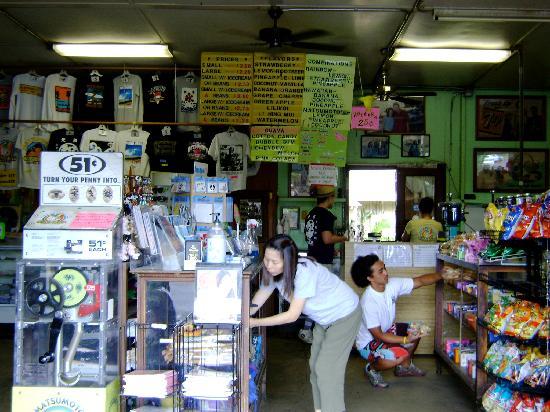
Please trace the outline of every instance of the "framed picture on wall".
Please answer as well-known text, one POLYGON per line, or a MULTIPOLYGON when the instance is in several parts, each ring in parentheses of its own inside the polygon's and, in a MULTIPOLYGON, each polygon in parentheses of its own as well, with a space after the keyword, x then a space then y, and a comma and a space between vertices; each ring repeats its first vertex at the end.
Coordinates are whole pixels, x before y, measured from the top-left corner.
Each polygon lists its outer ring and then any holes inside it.
POLYGON ((289 164, 289 197, 310 197, 310 188, 308 182, 309 164, 289 164))
POLYGON ((379 128, 375 133, 392 134, 423 134, 426 132, 425 105, 425 98, 420 96, 408 96, 402 100, 387 100, 383 101, 377 100, 373 102, 372 107, 376 107, 380 109, 379 128))
POLYGON ((384 135, 364 134, 361 138, 361 158, 389 158, 389 135, 384 135))
POLYGON ((262 239, 264 230, 263 226, 264 220, 265 220, 263 210, 264 209, 261 198, 241 198, 238 204, 241 217, 241 223, 243 231, 246 227, 246 223, 248 219, 254 219, 258 222, 257 231, 258 237, 262 239))
POLYGON ((541 192, 547 189, 548 185, 548 149, 529 149, 523 151, 523 168, 520 165, 520 151, 517 149, 474 149, 474 181, 473 183, 474 191, 483 192, 494 190, 498 192, 509 192, 526 191, 541 192), (519 184, 520 180, 523 180, 523 185, 519 184), (523 179, 521 179, 522 169, 523 169, 523 179))
POLYGON ((286 216, 289 222, 289 227, 291 230, 295 230, 299 229, 299 220, 300 222, 299 208, 289 207, 283 207, 282 210, 282 216, 286 216))
MULTIPOLYGON (((476 140, 514 141, 519 139, 519 96, 477 96, 476 105, 476 140)), ((546 96, 526 96, 524 99, 524 105, 523 109, 524 115, 524 140, 538 141, 542 141, 546 140, 546 96)))
POLYGON ((401 148, 401 157, 430 157, 430 135, 402 135, 401 148))

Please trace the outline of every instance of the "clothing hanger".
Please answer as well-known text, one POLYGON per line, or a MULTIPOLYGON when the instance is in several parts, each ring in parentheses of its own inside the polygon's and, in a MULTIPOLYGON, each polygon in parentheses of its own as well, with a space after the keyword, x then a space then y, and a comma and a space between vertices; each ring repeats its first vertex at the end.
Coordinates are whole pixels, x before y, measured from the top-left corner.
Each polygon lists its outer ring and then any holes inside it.
POLYGON ((41 137, 40 136, 42 135, 42 131, 40 126, 41 125, 37 124, 34 129, 34 132, 35 136, 41 137))
POLYGON ((133 123, 131 129, 131 137, 139 137, 140 130, 138 125, 135 123, 133 123))
POLYGON ((229 134, 236 132, 236 130, 233 126, 229 126, 228 130, 227 128, 227 133, 231 133, 229 134))
POLYGON ((122 74, 121 77, 124 77, 122 78, 130 76, 130 72, 126 69, 124 69, 122 74))
POLYGON ((162 130, 161 131, 162 136, 171 136, 171 127, 169 126, 164 126, 162 130))
POLYGON ((187 78, 195 78, 197 77, 194 72, 190 71, 188 72, 182 77, 187 78))
POLYGON ((93 69, 90 73, 90 76, 96 76, 101 77, 104 75, 100 74, 100 73, 97 69, 93 69))
POLYGON ((28 74, 32 76, 37 77, 39 76, 35 69, 30 69, 28 73, 28 74))
POLYGON ((66 70, 62 69, 59 73, 59 75, 64 81, 68 76, 68 74, 66 70))
POLYGON ((107 135, 107 131, 108 129, 105 125, 101 124, 100 124, 98 128, 98 134, 101 136, 105 136, 107 135))

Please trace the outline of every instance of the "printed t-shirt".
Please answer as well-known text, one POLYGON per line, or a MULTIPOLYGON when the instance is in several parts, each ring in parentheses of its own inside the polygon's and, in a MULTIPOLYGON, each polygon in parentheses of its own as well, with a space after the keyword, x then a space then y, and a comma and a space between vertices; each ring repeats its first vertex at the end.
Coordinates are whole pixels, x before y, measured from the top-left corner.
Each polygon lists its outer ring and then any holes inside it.
POLYGON ((378 292, 373 289, 372 286, 368 286, 361 296, 360 301, 362 312, 362 319, 356 342, 357 349, 362 349, 372 341, 373 337, 369 330, 379 326, 384 333, 394 324, 396 303, 397 299, 401 296, 410 294, 412 292, 414 285, 412 278, 390 278, 385 288, 384 292, 378 292))
POLYGON ((64 128, 53 131, 50 135, 50 137, 47 151, 64 152, 78 152, 80 147, 82 136, 73 130, 64 128))
POLYGON ((117 140, 117 133, 111 130, 96 128, 87 131, 82 135, 82 139, 80 149, 83 152, 117 152, 116 138, 117 140))
POLYGON ((230 191, 244 190, 246 187, 246 182, 248 162, 248 157, 250 153, 249 144, 249 138, 246 134, 236 131, 228 131, 215 135, 210 146, 209 151, 210 156, 216 161, 216 176, 221 177, 227 177, 230 183, 229 188, 230 191))
POLYGON ((16 147, 18 132, 16 128, 0 127, 0 189, 13 189, 17 188, 17 154, 16 147))
POLYGON ((208 141, 203 137, 202 133, 188 132, 181 133, 182 138, 181 142, 181 146, 184 158, 182 170, 183 173, 193 173, 194 169, 194 162, 200 162, 208 164, 208 175, 214 176, 215 174, 216 163, 208 153, 209 147, 208 141))
POLYGON ((17 139, 16 148, 20 150, 19 163, 19 186, 34 189, 39 189, 40 156, 42 152, 47 150, 50 135, 49 132, 41 128, 33 127, 21 129, 17 139))
POLYGON ((114 121, 113 96, 113 82, 111 78, 105 75, 97 76, 99 75, 89 73, 83 79, 78 81, 75 103, 75 109, 74 118, 79 120, 96 121, 114 121))
MULTIPOLYGON (((180 76, 175 79, 176 100, 177 122, 193 123, 198 123, 200 84, 200 77, 191 72, 183 76, 180 76)), ((185 126, 178 126, 178 130, 183 131, 200 131, 200 126, 185 126)))
POLYGON ((147 140, 150 134, 146 131, 137 129, 133 129, 129 130, 125 130, 117 133, 117 151, 123 153, 124 159, 124 175, 131 175, 148 176, 150 172, 149 158, 146 152, 147 140))
MULTIPOLYGON (((336 321, 352 313, 356 308, 359 302, 359 298, 349 285, 344 282, 322 265, 307 259, 299 259, 294 284, 294 296, 297 298, 306 299, 305 304, 302 312, 316 322, 323 326, 327 326, 336 321)), ((283 281, 277 282, 271 281, 269 285, 261 287, 271 289, 277 288, 286 301, 290 301, 289 296, 283 294, 283 281)))
POLYGON ((154 171, 179 172, 183 172, 184 162, 182 161, 183 155, 182 140, 180 135, 176 133, 172 133, 168 135, 162 135, 161 131, 156 129, 152 129, 151 134, 148 139, 146 151, 149 157, 150 169, 154 171))
MULTIPOLYGON (((13 79, 12 91, 10 99, 9 112, 9 118, 12 120, 41 120, 41 114, 44 91, 45 77, 28 73, 16 75, 13 79)), ((16 127, 21 128, 26 126, 31 127, 33 123, 15 123, 16 127)))
POLYGON ((408 222, 405 227, 405 232, 410 235, 410 242, 436 242, 438 237, 438 233, 443 230, 442 224, 436 220, 430 219, 418 218, 420 219, 413 219, 408 222))
MULTIPOLYGON (((63 75, 59 73, 55 73, 48 76, 45 81, 44 90, 44 97, 42 105, 42 120, 61 122, 66 121, 71 121, 74 107, 74 99, 76 83, 76 78, 69 75, 63 75)), ((67 125, 60 123, 48 123, 43 125, 44 128, 50 131, 56 130, 67 125)))
MULTIPOLYGON (((139 76, 132 74, 116 76, 113 80, 114 90, 114 115, 115 121, 122 122, 143 122, 143 102, 142 81, 139 76)), ((130 124, 126 125, 116 124, 114 130, 119 131, 130 129, 133 126, 130 124)))
POLYGON ((9 117, 9 107, 12 88, 12 80, 13 82, 12 76, 0 73, 0 121, 6 121, 9 117))
POLYGON ((333 263, 334 255, 334 244, 324 244, 322 237, 322 231, 328 231, 333 232, 336 218, 328 209, 321 207, 315 206, 308 214, 305 220, 305 224, 304 231, 306 243, 308 244, 308 256, 314 257, 319 263, 328 264, 333 263))
POLYGON ((154 122, 171 122, 175 121, 175 117, 174 96, 171 78, 163 73, 158 72, 151 75, 147 75, 143 79, 144 107, 144 120, 154 122))

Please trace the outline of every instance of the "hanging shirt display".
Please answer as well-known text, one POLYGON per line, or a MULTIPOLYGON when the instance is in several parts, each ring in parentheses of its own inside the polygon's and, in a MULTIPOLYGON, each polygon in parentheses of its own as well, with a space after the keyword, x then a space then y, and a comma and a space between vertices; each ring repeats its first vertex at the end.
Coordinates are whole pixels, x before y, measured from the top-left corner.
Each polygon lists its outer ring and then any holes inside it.
POLYGON ((17 186, 17 151, 15 150, 17 141, 18 132, 16 128, 0 127, 0 189, 15 189, 17 186))
POLYGON ((200 133, 192 132, 182 132, 181 151, 184 155, 183 167, 182 172, 185 173, 193 173, 194 169, 194 162, 200 162, 208 164, 208 174, 214 176, 215 172, 216 163, 208 153, 209 147, 209 143, 200 133))
POLYGON ((150 172, 149 158, 146 152, 147 140, 149 136, 149 132, 138 129, 129 129, 117 133, 117 151, 123 153, 124 159, 124 175, 131 175, 148 176, 150 172))
POLYGON ((151 131, 151 134, 148 140, 146 151, 149 157, 150 165, 151 170, 157 171, 176 172, 182 172, 184 166, 184 162, 182 162, 182 153, 183 153, 181 136, 172 132, 163 134, 161 130, 156 129, 151 131))
POLYGON ((88 130, 83 133, 80 147, 80 151, 85 152, 116 152, 117 150, 116 144, 117 134, 116 132, 108 129, 103 126, 97 127, 99 128, 88 130))
POLYGON ((75 152, 79 151, 82 136, 71 129, 66 129, 65 128, 56 130, 51 133, 47 150, 49 151, 66 152, 75 152))
MULTIPOLYGON (((124 74, 113 79, 114 91, 114 117, 116 122, 143 122, 143 104, 142 81, 139 76, 128 73, 124 74)), ((114 130, 119 131, 130 129, 133 126, 130 124, 126 125, 116 124, 114 130)))
MULTIPOLYGON (((13 79, 9 108, 9 120, 40 120, 43 100, 45 77, 32 73, 17 74, 13 79)), ((32 123, 16 123, 15 126, 19 128, 28 126, 32 126, 32 123)))
MULTIPOLYGON (((200 78, 191 72, 190 72, 183 76, 179 76, 175 80, 176 100, 177 122, 198 123, 200 83, 200 78)), ((183 131, 200 131, 200 126, 178 126, 178 130, 183 131)))
POLYGON ((93 70, 81 81, 79 78, 75 102, 75 112, 74 117, 79 120, 98 121, 114 121, 113 95, 113 82, 111 78, 105 75, 100 74, 97 70, 93 70))
POLYGON ((157 122, 171 122, 175 121, 174 95, 171 77, 161 72, 157 72, 154 74, 145 76, 143 80, 144 102, 144 121, 157 122))
POLYGON ((19 178, 19 186, 34 189, 39 189, 40 156, 42 152, 47 150, 50 135, 48 131, 39 127, 29 127, 20 130, 17 139, 16 148, 20 151, 18 172, 19 178))
POLYGON ((242 190, 246 188, 246 182, 248 162, 248 158, 250 153, 249 142, 249 137, 245 134, 231 129, 226 132, 220 133, 215 135, 210 146, 209 151, 210 156, 216 161, 216 176, 223 176, 228 177, 230 184, 230 191, 242 190))
MULTIPOLYGON (((65 73, 56 73, 48 76, 45 81, 44 92, 44 97, 42 105, 42 120, 52 121, 56 122, 71 121, 73 111, 76 82, 76 78, 65 73)), ((50 123, 42 125, 45 129, 51 131, 59 129, 67 125, 62 123, 50 123)))
POLYGON ((13 82, 12 76, 0 72, 0 122, 6 121, 9 117, 9 106, 12 87, 12 80, 13 82))

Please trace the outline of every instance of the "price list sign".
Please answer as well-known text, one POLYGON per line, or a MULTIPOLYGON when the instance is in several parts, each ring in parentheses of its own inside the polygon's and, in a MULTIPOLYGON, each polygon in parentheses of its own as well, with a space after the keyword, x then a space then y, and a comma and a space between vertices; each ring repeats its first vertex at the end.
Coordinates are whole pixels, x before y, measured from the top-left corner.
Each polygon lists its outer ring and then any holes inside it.
POLYGON ((253 53, 227 53, 205 52, 201 54, 201 72, 200 95, 199 122, 209 124, 244 124, 250 122, 253 74, 253 53))
POLYGON ((296 163, 299 159, 301 147, 298 137, 299 130, 298 127, 286 126, 255 126, 251 128, 251 159, 255 161, 283 162, 288 163, 296 163))
POLYGON ((254 74, 252 110, 252 124, 285 125, 299 125, 301 116, 304 78, 305 54, 278 54, 254 53, 254 74))
POLYGON ((344 167, 346 163, 348 134, 348 130, 326 130, 322 131, 314 130, 301 130, 299 134, 300 148, 300 155, 298 163, 310 164, 314 163, 333 164, 339 167, 344 167))
POLYGON ((302 109, 302 128, 310 130, 349 130, 351 113, 356 59, 353 57, 306 54, 306 60, 302 109))

